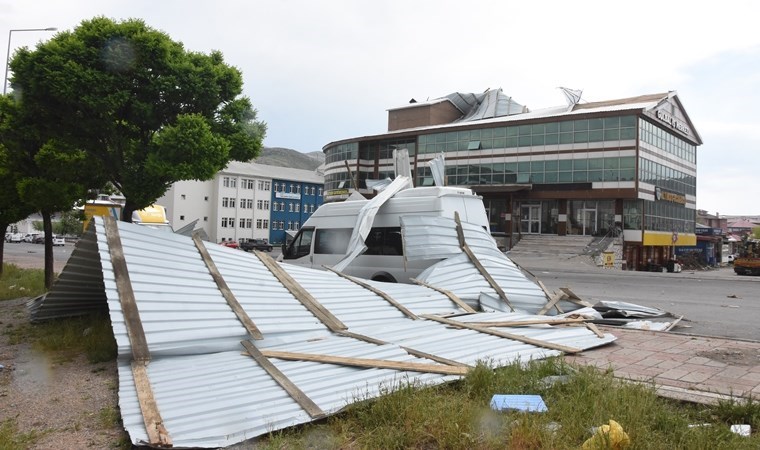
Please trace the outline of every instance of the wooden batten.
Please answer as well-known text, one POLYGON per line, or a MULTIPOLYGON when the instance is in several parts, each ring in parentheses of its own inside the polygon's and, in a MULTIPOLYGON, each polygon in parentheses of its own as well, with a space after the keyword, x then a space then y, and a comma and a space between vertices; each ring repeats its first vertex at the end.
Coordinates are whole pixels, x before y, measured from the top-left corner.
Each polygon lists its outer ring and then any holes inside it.
POLYGON ((193 235, 193 241, 201 256, 209 272, 223 296, 225 300, 249 334, 252 338, 258 340, 263 339, 263 335, 250 317, 240 304, 226 283, 212 259, 200 236, 197 233, 193 235))
POLYGON ((241 341, 248 354, 293 398, 313 419, 325 417, 326 413, 315 403, 295 384, 272 363, 254 344, 248 341, 241 341))
POLYGON ((436 291, 446 296, 454 303, 465 311, 469 313, 477 313, 473 308, 463 301, 455 294, 451 291, 434 286, 420 280, 413 278, 410 280, 414 283, 436 291))

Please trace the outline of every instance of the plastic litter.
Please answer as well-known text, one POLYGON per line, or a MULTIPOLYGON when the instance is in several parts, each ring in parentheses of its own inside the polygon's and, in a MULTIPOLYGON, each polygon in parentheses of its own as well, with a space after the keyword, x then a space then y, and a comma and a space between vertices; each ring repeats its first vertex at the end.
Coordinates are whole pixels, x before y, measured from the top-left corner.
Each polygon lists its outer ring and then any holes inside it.
POLYGON ((738 434, 742 436, 749 437, 751 433, 751 426, 747 424, 738 424, 734 425, 731 425, 730 430, 734 433, 738 434))
POLYGON ((609 420, 609 424, 603 425, 597 428, 593 436, 584 442, 582 446, 582 450, 621 450, 627 448, 631 443, 629 437, 620 424, 613 420, 609 420))
POLYGON ((529 412, 546 412, 548 409, 540 395, 507 395, 497 394, 492 397, 490 403, 491 409, 498 411, 513 410, 529 412))

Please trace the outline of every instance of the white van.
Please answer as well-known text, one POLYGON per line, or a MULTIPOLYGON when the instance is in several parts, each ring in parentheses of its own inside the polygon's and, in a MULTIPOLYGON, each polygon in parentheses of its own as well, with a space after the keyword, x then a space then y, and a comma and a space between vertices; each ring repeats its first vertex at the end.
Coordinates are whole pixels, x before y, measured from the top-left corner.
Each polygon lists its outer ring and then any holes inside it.
MULTIPOLYGON (((372 228, 365 242, 367 250, 350 264, 344 272, 350 275, 378 281, 395 282, 408 282, 438 260, 404 262, 400 222, 401 216, 435 216, 453 218, 457 211, 462 222, 468 222, 488 229, 488 221, 482 199, 469 189, 452 187, 418 187, 400 191, 380 207, 372 224, 372 228)), ((332 266, 345 257, 348 244, 359 213, 369 200, 349 200, 342 202, 322 204, 303 225, 291 243, 283 248, 283 262, 321 269, 332 266)))

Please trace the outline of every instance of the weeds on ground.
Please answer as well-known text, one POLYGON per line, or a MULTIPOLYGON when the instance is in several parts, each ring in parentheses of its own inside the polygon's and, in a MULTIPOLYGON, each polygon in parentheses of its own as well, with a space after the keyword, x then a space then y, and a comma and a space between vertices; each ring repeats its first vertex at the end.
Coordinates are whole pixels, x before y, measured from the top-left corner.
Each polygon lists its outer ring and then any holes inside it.
POLYGON ((728 424, 749 423, 757 430, 755 422, 760 415, 760 405, 756 402, 711 407, 679 403, 657 397, 652 386, 622 382, 609 373, 588 367, 573 368, 560 359, 548 359, 494 369, 488 364, 480 364, 460 381, 444 386, 425 387, 409 382, 400 382, 384 388, 381 397, 352 404, 344 412, 323 421, 273 433, 258 442, 257 448, 381 448, 578 449, 592 434, 592 428, 608 423, 610 419, 619 422, 632 440, 631 449, 760 449, 760 434, 746 438, 730 432, 728 424), (489 403, 493 394, 539 394, 549 409, 544 413, 497 412, 490 409, 489 403))
POLYGON ((32 431, 28 433, 20 433, 14 420, 12 419, 8 419, 0 423, 0 450, 21 450, 29 448, 39 437, 35 431, 32 431))
POLYGON ((23 269, 13 264, 3 263, 3 273, 0 277, 0 301, 13 299, 21 297, 35 297, 42 294, 46 291, 44 284, 44 270, 38 269, 23 269))

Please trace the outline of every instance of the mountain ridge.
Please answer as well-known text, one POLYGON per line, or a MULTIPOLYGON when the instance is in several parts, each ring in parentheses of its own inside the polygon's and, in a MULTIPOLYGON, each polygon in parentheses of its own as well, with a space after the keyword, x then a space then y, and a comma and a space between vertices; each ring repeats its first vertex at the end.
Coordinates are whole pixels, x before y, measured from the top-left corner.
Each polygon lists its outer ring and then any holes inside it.
POLYGON ((302 153, 293 149, 278 147, 262 147, 260 155, 252 161, 258 164, 292 168, 304 170, 314 170, 324 163, 325 159, 324 153, 320 151, 316 151, 307 153, 302 153))

